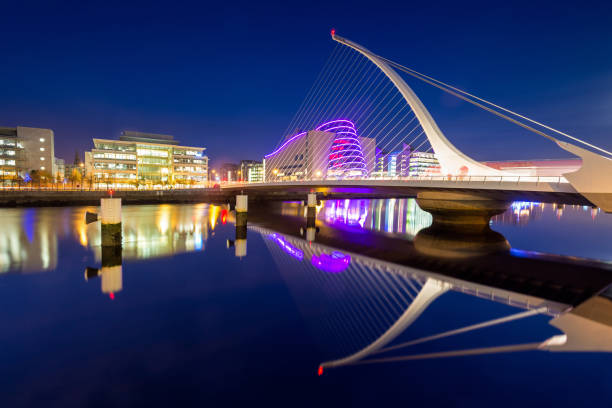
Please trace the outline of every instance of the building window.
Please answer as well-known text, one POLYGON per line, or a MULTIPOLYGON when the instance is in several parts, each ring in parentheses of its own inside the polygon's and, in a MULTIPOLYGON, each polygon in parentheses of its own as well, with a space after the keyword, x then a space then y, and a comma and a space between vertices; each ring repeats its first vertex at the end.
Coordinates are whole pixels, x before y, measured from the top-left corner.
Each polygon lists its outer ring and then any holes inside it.
POLYGON ((44 152, 46 150, 44 149, 46 148, 42 147, 41 146, 40 151, 44 152))
POLYGON ((43 161, 46 159, 44 157, 40 157, 40 160, 43 161))
POLYGON ((41 138, 39 139, 41 143, 46 141, 45 140, 44 138, 43 138, 41 138))
POLYGON ((45 167, 43 166, 41 166, 41 170, 45 170, 45 167))

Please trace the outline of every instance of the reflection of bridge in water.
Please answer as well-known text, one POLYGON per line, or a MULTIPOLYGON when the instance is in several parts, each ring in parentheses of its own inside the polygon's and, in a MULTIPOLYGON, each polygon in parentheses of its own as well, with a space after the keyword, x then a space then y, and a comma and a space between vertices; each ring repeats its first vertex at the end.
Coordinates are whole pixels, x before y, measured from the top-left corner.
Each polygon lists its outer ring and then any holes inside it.
MULTIPOLYGON (((352 365, 534 350, 612 352, 612 293, 604 291, 612 281, 609 265, 571 261, 567 258, 545 255, 521 258, 522 269, 532 270, 558 270, 559 274, 557 281, 542 282, 537 273, 527 280, 524 276, 512 276, 514 267, 507 263, 508 258, 499 259, 496 269, 485 271, 492 266, 485 261, 481 266, 480 276, 490 274, 487 280, 466 272, 470 267, 461 260, 456 260, 454 271, 447 264, 440 268, 411 267, 409 259, 402 265, 344 250, 353 246, 339 239, 333 246, 308 241, 290 234, 280 234, 276 228, 252 226, 248 227, 262 235, 298 305, 324 349, 329 349, 330 340, 335 345, 329 360, 322 363, 319 374, 326 368, 352 365), (504 316, 393 344, 400 335, 408 333, 411 326, 435 301, 449 291, 453 291, 522 309, 521 311, 504 316), (559 330, 559 334, 528 343, 405 355, 397 355, 398 351, 420 344, 483 329, 536 315, 547 315, 553 318, 548 323, 559 330), (571 286, 577 275, 584 286, 571 286), (570 268, 564 271, 559 267, 564 264, 570 268), (550 290, 535 290, 548 285, 550 290), (575 276, 568 278, 568 270, 575 276)), ((395 249, 386 247, 387 255, 395 249)))

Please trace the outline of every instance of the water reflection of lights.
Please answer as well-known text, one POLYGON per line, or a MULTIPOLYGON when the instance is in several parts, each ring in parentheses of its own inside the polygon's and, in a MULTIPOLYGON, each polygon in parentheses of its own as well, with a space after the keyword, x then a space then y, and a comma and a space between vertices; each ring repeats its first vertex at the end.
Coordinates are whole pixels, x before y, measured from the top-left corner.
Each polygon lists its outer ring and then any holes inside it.
POLYGON ((296 248, 287 242, 284 237, 275 233, 271 233, 273 234, 268 235, 269 238, 278 244, 279 247, 285 252, 295 258, 301 261, 304 255, 302 251, 296 248))
POLYGON ((214 231, 217 221, 219 214, 221 211, 221 207, 219 206, 211 205, 209 209, 209 222, 211 230, 214 231))
POLYGON ((356 225, 363 229, 368 212, 368 200, 351 200, 348 199, 344 200, 339 200, 329 201, 325 203, 321 203, 321 206, 325 206, 326 203, 330 203, 325 210, 325 221, 333 223, 339 223, 351 226, 356 225))
POLYGON ((537 202, 523 201, 516 201, 511 204, 509 209, 504 213, 492 218, 492 223, 523 225, 538 219, 548 212, 552 212, 555 217, 560 220, 566 211, 570 209, 573 215, 580 210, 589 213, 593 220, 599 214, 600 209, 587 206, 568 205, 558 204, 549 204, 537 202))
MULTIPOLYGON (((71 237, 84 248, 92 248, 96 259, 101 260, 100 245, 100 223, 85 225, 85 212, 98 212, 96 207, 71 208, 3 209, 0 213, 0 223, 4 226, 0 232, 0 273, 12 271, 30 272, 54 269, 57 265, 58 240, 71 237)), ((124 206, 122 219, 124 259, 138 258, 142 259, 179 253, 204 250, 204 244, 208 238, 209 225, 207 221, 210 217, 208 204, 180 206, 167 205, 157 206, 124 206)))
POLYGON ((414 237, 418 231, 431 225, 432 219, 430 214, 420 209, 414 199, 377 199, 373 200, 329 200, 324 202, 323 219, 328 223, 340 226, 344 225, 350 227, 404 234, 414 237))
POLYGON ((334 251, 330 254, 322 253, 319 255, 313 254, 311 260, 312 265, 323 271, 331 273, 338 273, 342 272, 348 268, 350 264, 351 257, 338 251, 334 251))

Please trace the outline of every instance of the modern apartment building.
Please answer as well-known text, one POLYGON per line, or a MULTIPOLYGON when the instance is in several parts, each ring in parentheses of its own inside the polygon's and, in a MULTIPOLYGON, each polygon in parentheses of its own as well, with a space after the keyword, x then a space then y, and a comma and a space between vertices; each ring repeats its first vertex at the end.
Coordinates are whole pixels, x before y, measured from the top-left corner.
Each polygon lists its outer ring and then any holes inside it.
POLYGON ((204 155, 205 147, 194 147, 180 146, 173 136, 130 131, 123 131, 118 140, 102 139, 93 139, 95 148, 85 154, 87 175, 96 188, 118 188, 141 189, 163 188, 167 187, 178 188, 203 187, 207 181, 208 167, 208 157, 204 155))
POLYGON ((29 173, 33 170, 41 172, 45 172, 54 177, 55 164, 54 149, 54 134, 52 130, 48 129, 35 128, 18 126, 14 128, 6 127, 0 127, 0 179, 6 180, 20 178, 27 179, 29 173))

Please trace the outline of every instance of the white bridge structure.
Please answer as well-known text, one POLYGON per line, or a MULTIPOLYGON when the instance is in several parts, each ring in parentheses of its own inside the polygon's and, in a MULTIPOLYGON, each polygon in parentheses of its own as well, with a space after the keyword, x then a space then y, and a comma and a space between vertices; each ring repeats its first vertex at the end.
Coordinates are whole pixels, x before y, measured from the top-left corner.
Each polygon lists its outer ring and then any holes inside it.
MULTIPOLYGON (((551 196, 552 200, 558 199, 560 195, 580 197, 607 212, 612 212, 612 153, 579 139, 375 54, 362 46, 337 35, 332 29, 332 38, 341 46, 337 52, 338 66, 328 63, 277 148, 264 159, 265 183, 247 183, 222 186, 230 189, 239 188, 246 191, 278 187, 282 188, 305 187, 320 191, 330 187, 365 186, 376 188, 412 189, 416 192, 443 189, 470 192, 522 192, 551 196), (553 142, 557 146, 581 158, 574 170, 543 176, 534 171, 495 168, 473 159, 458 149, 444 134, 428 110, 398 71, 414 77, 553 142), (391 152, 433 152, 440 166, 436 174, 419 175, 397 172, 391 176, 375 171, 379 166, 387 166, 386 159, 391 152), (338 170, 367 162, 369 169, 365 174, 360 167, 339 177, 338 170), (341 124, 335 127, 322 127, 335 121, 341 124)), ((401 164, 391 163, 398 168, 401 164)))
POLYGON ((326 246, 257 226, 248 228, 261 234, 305 319, 310 322, 314 337, 319 339, 324 350, 330 343, 336 343, 332 359, 322 362, 319 368, 319 376, 325 369, 362 364, 370 364, 535 350, 557 352, 612 352, 612 301, 608 292, 597 294, 578 305, 574 305, 454 278, 444 275, 380 260, 326 246), (452 291, 508 305, 519 310, 511 314, 486 321, 463 326, 397 343, 399 335, 410 333, 410 328, 439 298, 452 291), (539 315, 550 317, 551 332, 558 332, 549 337, 522 344, 505 344, 503 338, 499 338, 500 346, 414 354, 404 354, 411 346, 476 331, 539 315))

